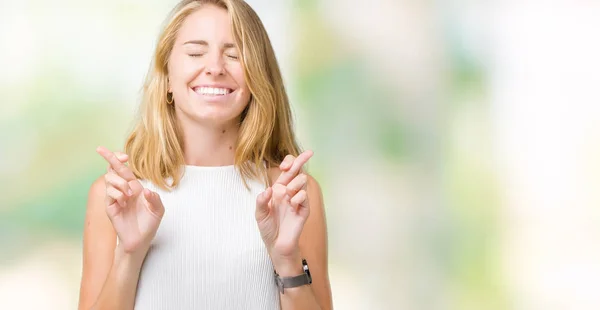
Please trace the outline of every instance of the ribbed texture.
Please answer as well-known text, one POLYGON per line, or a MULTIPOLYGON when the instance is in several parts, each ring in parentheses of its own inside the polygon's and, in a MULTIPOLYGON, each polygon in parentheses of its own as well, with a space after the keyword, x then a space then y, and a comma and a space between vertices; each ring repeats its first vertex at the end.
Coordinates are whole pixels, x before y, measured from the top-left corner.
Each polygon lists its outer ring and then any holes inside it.
POLYGON ((174 309, 178 310, 193 309, 251 309, 264 310, 279 309, 279 295, 273 275, 273 267, 259 232, 255 218, 256 196, 264 189, 264 185, 254 181, 249 182, 250 192, 244 185, 240 174, 233 166, 217 167, 201 167, 188 166, 179 186, 171 192, 162 191, 149 182, 143 181, 143 185, 160 194, 165 210, 165 214, 142 267, 137 290, 135 309, 147 310, 158 309, 174 309))

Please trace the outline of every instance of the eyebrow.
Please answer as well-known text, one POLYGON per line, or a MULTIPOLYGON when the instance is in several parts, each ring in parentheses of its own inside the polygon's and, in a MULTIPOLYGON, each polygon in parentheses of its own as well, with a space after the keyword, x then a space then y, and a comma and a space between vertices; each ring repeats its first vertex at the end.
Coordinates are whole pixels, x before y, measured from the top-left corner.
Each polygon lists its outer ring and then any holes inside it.
MULTIPOLYGON (((184 45, 191 44, 195 44, 204 46, 208 46, 210 44, 204 40, 189 40, 182 44, 184 45)), ((231 43, 226 43, 222 46, 226 49, 235 48, 235 44, 231 43)))

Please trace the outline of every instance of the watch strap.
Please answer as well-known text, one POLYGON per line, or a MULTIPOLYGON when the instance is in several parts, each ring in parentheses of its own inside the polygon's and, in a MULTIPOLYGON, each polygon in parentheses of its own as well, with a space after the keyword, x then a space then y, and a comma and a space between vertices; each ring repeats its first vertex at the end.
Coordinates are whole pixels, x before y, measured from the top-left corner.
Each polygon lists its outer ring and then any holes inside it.
POLYGON ((278 288, 281 294, 284 294, 284 289, 287 288, 300 287, 298 286, 308 285, 312 283, 312 278, 305 259, 302 260, 303 266, 303 274, 297 276, 289 277, 280 277, 275 271, 275 276, 278 288))

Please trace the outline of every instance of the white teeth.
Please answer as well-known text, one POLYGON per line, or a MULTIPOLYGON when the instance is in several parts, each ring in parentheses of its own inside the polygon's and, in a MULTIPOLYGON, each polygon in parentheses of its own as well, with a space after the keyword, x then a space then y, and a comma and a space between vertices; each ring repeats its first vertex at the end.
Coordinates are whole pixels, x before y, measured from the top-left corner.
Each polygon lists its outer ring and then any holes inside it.
POLYGON ((200 87, 195 89, 196 92, 201 94, 204 95, 225 95, 229 93, 229 90, 226 88, 222 88, 204 87, 200 87))

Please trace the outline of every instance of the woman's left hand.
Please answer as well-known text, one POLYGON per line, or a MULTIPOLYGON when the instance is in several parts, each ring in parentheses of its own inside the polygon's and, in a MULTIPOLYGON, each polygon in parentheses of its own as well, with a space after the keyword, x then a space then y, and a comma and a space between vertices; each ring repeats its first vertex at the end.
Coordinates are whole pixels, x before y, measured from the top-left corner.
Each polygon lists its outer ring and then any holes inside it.
POLYGON ((256 218, 261 236, 274 263, 278 261, 297 261, 299 254, 298 242, 304 225, 309 215, 308 197, 306 191, 307 175, 301 172, 304 165, 313 155, 312 151, 305 151, 296 158, 290 155, 286 157, 280 166, 282 173, 273 184, 257 197, 256 218))

